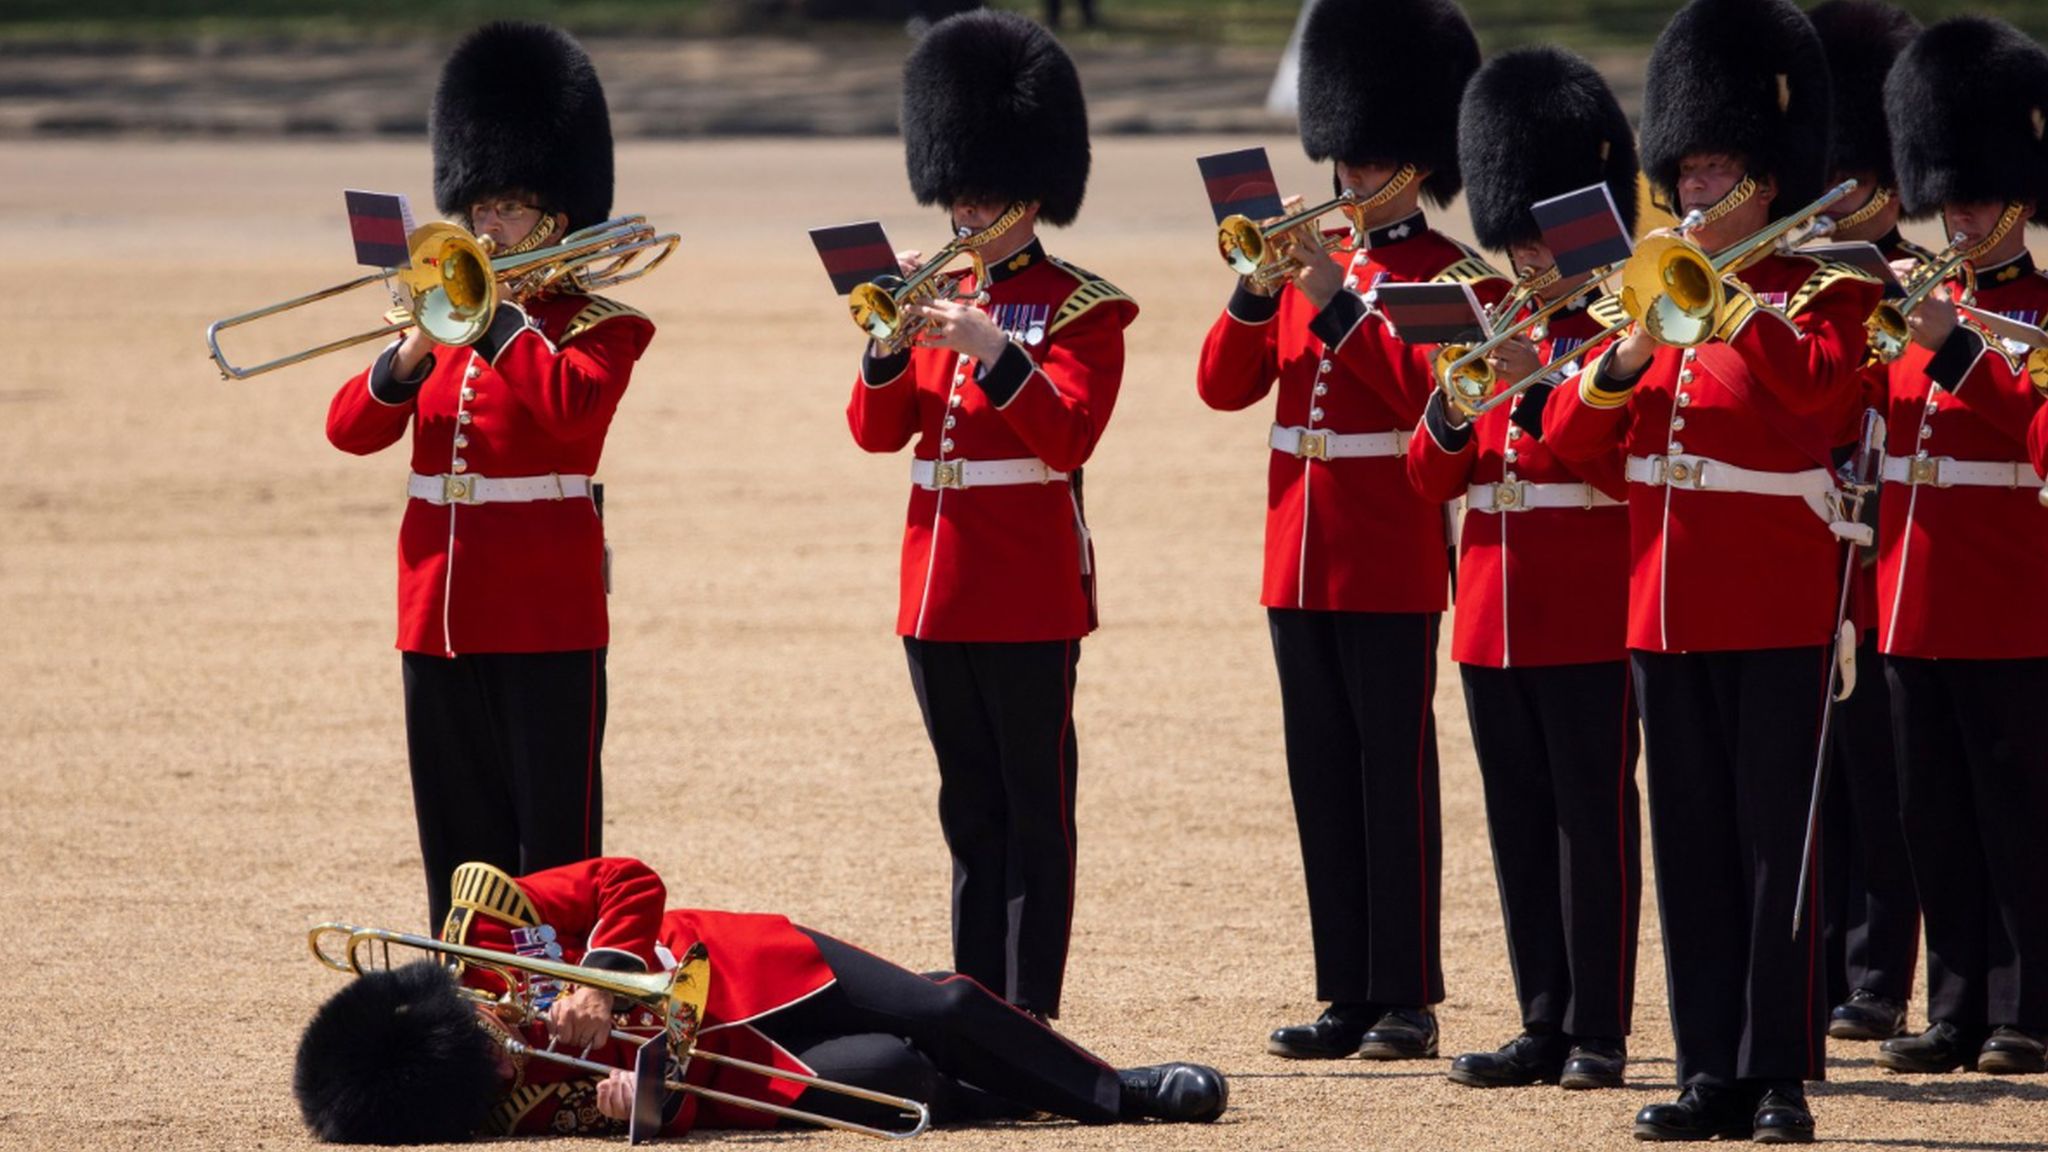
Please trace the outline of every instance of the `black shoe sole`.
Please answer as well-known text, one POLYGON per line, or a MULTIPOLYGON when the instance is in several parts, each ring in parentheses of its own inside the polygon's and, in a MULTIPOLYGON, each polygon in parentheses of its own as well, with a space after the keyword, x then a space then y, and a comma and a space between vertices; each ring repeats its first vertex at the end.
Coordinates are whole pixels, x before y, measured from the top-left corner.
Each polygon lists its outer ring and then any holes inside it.
POLYGON ((1608 1074, 1565 1073, 1557 1081, 1560 1087, 1566 1090, 1576 1091, 1620 1088, 1625 1086, 1625 1077, 1621 1074, 1608 1074))
POLYGON ((2048 1062, 2039 1057, 2027 1057, 1993 1051, 1984 1053, 1979 1056, 1976 1066, 1977 1071, 1993 1075, 2029 1075, 2042 1074, 2048 1070, 2048 1062))
POLYGON ((1633 1126, 1633 1136, 1637 1141, 1654 1142, 1699 1142, 1713 1139, 1716 1133, 1687 1129, 1671 1129, 1660 1126, 1638 1122, 1633 1126))
POLYGON ((1876 1026, 1844 1020, 1830 1021, 1827 1031, 1829 1039, 1852 1041, 1882 1041, 1891 1039, 1907 1034, 1903 1025, 1890 1032, 1882 1031, 1876 1026))
POLYGON ((1478 1088, 1507 1088, 1554 1084, 1559 1083, 1559 1077, 1556 1073, 1504 1078, 1491 1077, 1454 1067, 1447 1074, 1450 1081, 1464 1086, 1478 1088))
POLYGON ((1266 1050, 1269 1054, 1287 1059, 1302 1060, 1339 1060, 1348 1058, 1357 1053, 1355 1049, 1333 1050, 1300 1048, 1280 1041, 1269 1039, 1266 1050))
POLYGON ((1752 1142, 1763 1144, 1811 1144, 1815 1138, 1812 1128, 1771 1128, 1755 1130, 1751 1137, 1752 1142))
POLYGON ((1438 1057, 1438 1048, 1434 1043, 1430 1044, 1423 1050, 1416 1050, 1403 1046, 1381 1042, 1367 1042, 1357 1051, 1360 1057, 1368 1060, 1387 1061, 1433 1059, 1438 1057))
POLYGON ((1954 1072, 1960 1069, 1975 1070, 1974 1062, 1965 1061, 1952 1061, 1941 1063, 1916 1061, 1912 1058, 1880 1050, 1874 1061, 1878 1066, 1895 1073, 1926 1075, 1940 1075, 1954 1072))

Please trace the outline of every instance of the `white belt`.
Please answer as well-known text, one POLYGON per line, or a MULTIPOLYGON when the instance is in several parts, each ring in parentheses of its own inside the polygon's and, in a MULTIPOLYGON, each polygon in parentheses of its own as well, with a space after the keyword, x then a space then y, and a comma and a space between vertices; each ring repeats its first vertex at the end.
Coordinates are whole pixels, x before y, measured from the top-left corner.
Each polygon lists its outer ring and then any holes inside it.
POLYGON ((912 460, 911 478, 914 485, 931 490, 1047 483, 1067 480, 1067 474, 1053 469, 1037 458, 1024 458, 997 460, 949 460, 937 461, 918 458, 912 460))
POLYGON ((1471 485, 1465 496, 1468 512, 1515 512, 1531 509, 1616 507, 1622 503, 1588 483, 1539 483, 1523 481, 1471 485))
POLYGON ((1627 461, 1626 477, 1630 482, 1692 489, 1778 496, 1794 496, 1812 499, 1827 496, 1835 491, 1834 479, 1827 469, 1813 468, 1796 472, 1781 472, 1746 469, 1699 456, 1664 455, 1652 457, 1630 456, 1627 461))
POLYGON ((1928 485, 1940 488, 1955 486, 1976 486, 2009 488, 2032 487, 2038 482, 2030 464, 2023 462, 1962 461, 1946 457, 1887 457, 1883 469, 1883 481, 1914 486, 1928 485))
POLYGON ((1273 450, 1288 453, 1299 458, 1320 459, 1400 456, 1404 454, 1409 438, 1409 433, 1397 431, 1370 433, 1339 433, 1274 424, 1269 435, 1269 445, 1273 450))
POLYGON ((407 491, 409 497, 424 500, 436 505, 457 504, 519 503, 589 497, 590 492, 590 476, 554 474, 522 477, 491 477, 463 474, 445 474, 430 476, 414 473, 409 476, 407 491))

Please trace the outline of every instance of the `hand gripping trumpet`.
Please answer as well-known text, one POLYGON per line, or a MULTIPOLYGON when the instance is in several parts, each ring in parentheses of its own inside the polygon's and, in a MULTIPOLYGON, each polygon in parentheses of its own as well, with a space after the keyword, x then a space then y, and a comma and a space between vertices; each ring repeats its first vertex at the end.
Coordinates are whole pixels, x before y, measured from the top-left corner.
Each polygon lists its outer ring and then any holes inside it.
POLYGON ((941 275, 945 267, 963 252, 970 257, 976 288, 986 285, 985 261, 978 251, 1008 231, 1023 216, 1026 204, 1012 204, 1001 217, 979 231, 959 227, 955 236, 930 259, 905 276, 886 275, 856 286, 847 296, 848 309, 856 325, 864 329, 885 356, 904 350, 929 326, 930 321, 908 314, 909 305, 959 298, 960 275, 941 275))
POLYGON ((493 257, 491 243, 450 222, 434 221, 416 228, 407 237, 409 259, 406 267, 382 269, 348 281, 214 322, 207 330, 208 351, 225 379, 246 379, 332 352, 389 337, 418 325, 439 344, 459 347, 474 343, 487 331, 499 300, 521 301, 544 291, 592 292, 642 277, 660 265, 680 242, 677 233, 657 234, 642 215, 620 216, 566 235, 559 244, 493 257), (405 318, 247 367, 233 364, 220 346, 220 333, 381 282, 387 282, 405 318))
MULTIPOLYGON (((337 971, 360 976, 373 967, 390 967, 393 948, 417 951, 459 970, 467 966, 493 975, 506 990, 496 995, 464 985, 461 993, 516 1028, 542 1021, 539 995, 545 982, 595 988, 631 1004, 654 1021, 653 1025, 614 1027, 612 1038, 636 1046, 636 1090, 630 1134, 632 1144, 651 1139, 661 1130, 663 1094, 678 1092, 795 1121, 886 1139, 908 1139, 929 1127, 929 1109, 921 1102, 738 1059, 699 1048, 696 1041, 709 994, 710 960, 701 943, 693 946, 670 973, 620 972, 516 955, 402 932, 330 922, 309 929, 308 947, 316 961, 337 971), (686 1082, 685 1074, 693 1059, 899 1109, 909 1123, 907 1127, 886 1130, 686 1082)), ((543 1059, 604 1077, 621 1068, 525 1043, 513 1036, 499 1039, 513 1056, 543 1059)))
POLYGON ((1964 299, 1975 295, 1975 276, 1970 264, 1978 250, 1963 248, 1963 233, 1956 233, 1943 251, 1915 270, 1900 300, 1882 300, 1866 322, 1868 337, 1868 362, 1875 365, 1889 364, 1902 355, 1910 339, 1908 318, 1932 292, 1942 286, 1960 269, 1965 275, 1964 299))

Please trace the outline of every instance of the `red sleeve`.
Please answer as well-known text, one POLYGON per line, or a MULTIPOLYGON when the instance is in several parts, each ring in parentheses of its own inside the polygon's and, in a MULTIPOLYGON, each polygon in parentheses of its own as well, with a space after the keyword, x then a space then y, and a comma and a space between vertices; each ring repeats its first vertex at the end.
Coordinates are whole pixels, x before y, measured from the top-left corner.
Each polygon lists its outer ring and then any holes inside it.
POLYGON ((1859 279, 1843 279, 1821 290, 1809 304, 1792 317, 1760 305, 1751 307, 1724 341, 1739 354, 1753 375, 1790 411, 1800 416, 1824 416, 1846 412, 1862 395, 1861 371, 1867 352, 1866 321, 1881 298, 1882 288, 1876 282, 1859 279))
POLYGON ((581 933, 585 965, 651 971, 657 967, 654 949, 664 910, 665 886, 651 868, 634 858, 612 857, 587 860, 530 874, 519 879, 520 887, 565 937, 581 933))
POLYGON ((1959 403, 1993 429, 2019 443, 2028 442, 2040 397, 2034 388, 2023 363, 2007 356, 2002 348, 1988 343, 1997 338, 1960 323, 1925 367, 1929 377, 1952 394, 1959 403))
POLYGON ((2048 406, 2037 410, 2029 425, 2028 438, 2028 446, 2031 459, 2036 470, 2044 479, 2048 479, 2048 406))
POLYGON ((1051 336, 1043 361, 1033 365, 1019 346, 1011 345, 1000 360, 986 367, 990 378, 1006 369, 1025 372, 1025 378, 997 409, 1030 451, 1051 468, 1068 473, 1086 463, 1111 415, 1119 391, 1125 356, 1123 329, 1135 315, 1135 306, 1126 301, 1113 301, 1088 309, 1051 336))
MULTIPOLYGON (((348 380, 333 397, 327 418, 326 431, 329 442, 342 451, 358 455, 369 455, 390 446, 403 437, 415 414, 417 401, 411 396, 398 403, 385 403, 372 394, 370 384, 374 364, 348 380)), ((395 344, 378 357, 379 363, 396 348, 395 344)))
POLYGON ((1411 485, 1425 500, 1442 503, 1465 494, 1477 456, 1475 430, 1470 422, 1461 428, 1451 427, 1443 415, 1444 401, 1432 398, 1424 416, 1412 433, 1405 459, 1406 472, 1411 485))
POLYGON ((1325 343, 1330 358, 1344 364, 1404 422, 1418 420, 1435 386, 1433 361, 1435 345, 1410 345, 1400 340, 1379 313, 1370 309, 1356 292, 1342 289, 1310 324, 1311 331, 1325 343))
POLYGON ((892 358, 864 357, 847 409, 848 425, 856 444, 865 451, 879 453, 896 452, 908 445, 918 432, 916 367, 918 357, 907 351, 892 358))
MULTIPOLYGON (((1580 361, 1586 367, 1559 385, 1549 397, 1543 411, 1542 440, 1560 460, 1576 465, 1616 455, 1627 435, 1632 417, 1629 402, 1635 381, 1615 387, 1605 374, 1608 358, 1621 337, 1615 337, 1589 353, 1580 361)), ((1646 374, 1653 366, 1647 363, 1643 370, 1646 374)))
POLYGON ((606 430, 626 389, 633 366, 653 337, 653 324, 638 315, 621 315, 599 322, 557 348, 536 328, 527 326, 501 345, 491 363, 515 395, 549 434, 562 441, 576 441, 606 430))
POLYGON ((1223 411, 1239 411, 1265 398, 1278 377, 1277 297, 1260 297, 1240 287, 1205 338, 1198 367, 1197 391, 1206 406, 1223 411))

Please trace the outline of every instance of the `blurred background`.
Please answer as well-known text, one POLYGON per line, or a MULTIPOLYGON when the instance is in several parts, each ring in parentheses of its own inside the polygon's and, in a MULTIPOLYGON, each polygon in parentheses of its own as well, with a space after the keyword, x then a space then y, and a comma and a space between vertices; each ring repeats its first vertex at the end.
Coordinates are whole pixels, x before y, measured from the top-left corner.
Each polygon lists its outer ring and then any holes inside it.
MULTIPOLYGON (((8 0, 0 6, 0 138, 130 134, 408 136, 421 134, 435 69, 458 33, 492 17, 554 20, 586 39, 605 79, 618 136, 647 138, 728 135, 886 135, 894 133, 898 72, 908 41, 926 22, 970 4, 965 0, 359 0, 344 3, 292 0, 8 0)), ((996 0, 999 5, 1058 23, 1084 74, 1097 133, 1276 131, 1291 125, 1267 110, 1267 98, 1302 3, 1291 0, 996 0)), ((1586 53, 1609 77, 1633 115, 1644 55, 1678 0, 1464 0, 1487 52, 1542 40, 1560 42, 1586 53)), ((2048 4, 2038 0, 1908 0, 1902 5, 1926 21, 1966 10, 1997 14, 2048 38, 2048 4)))

